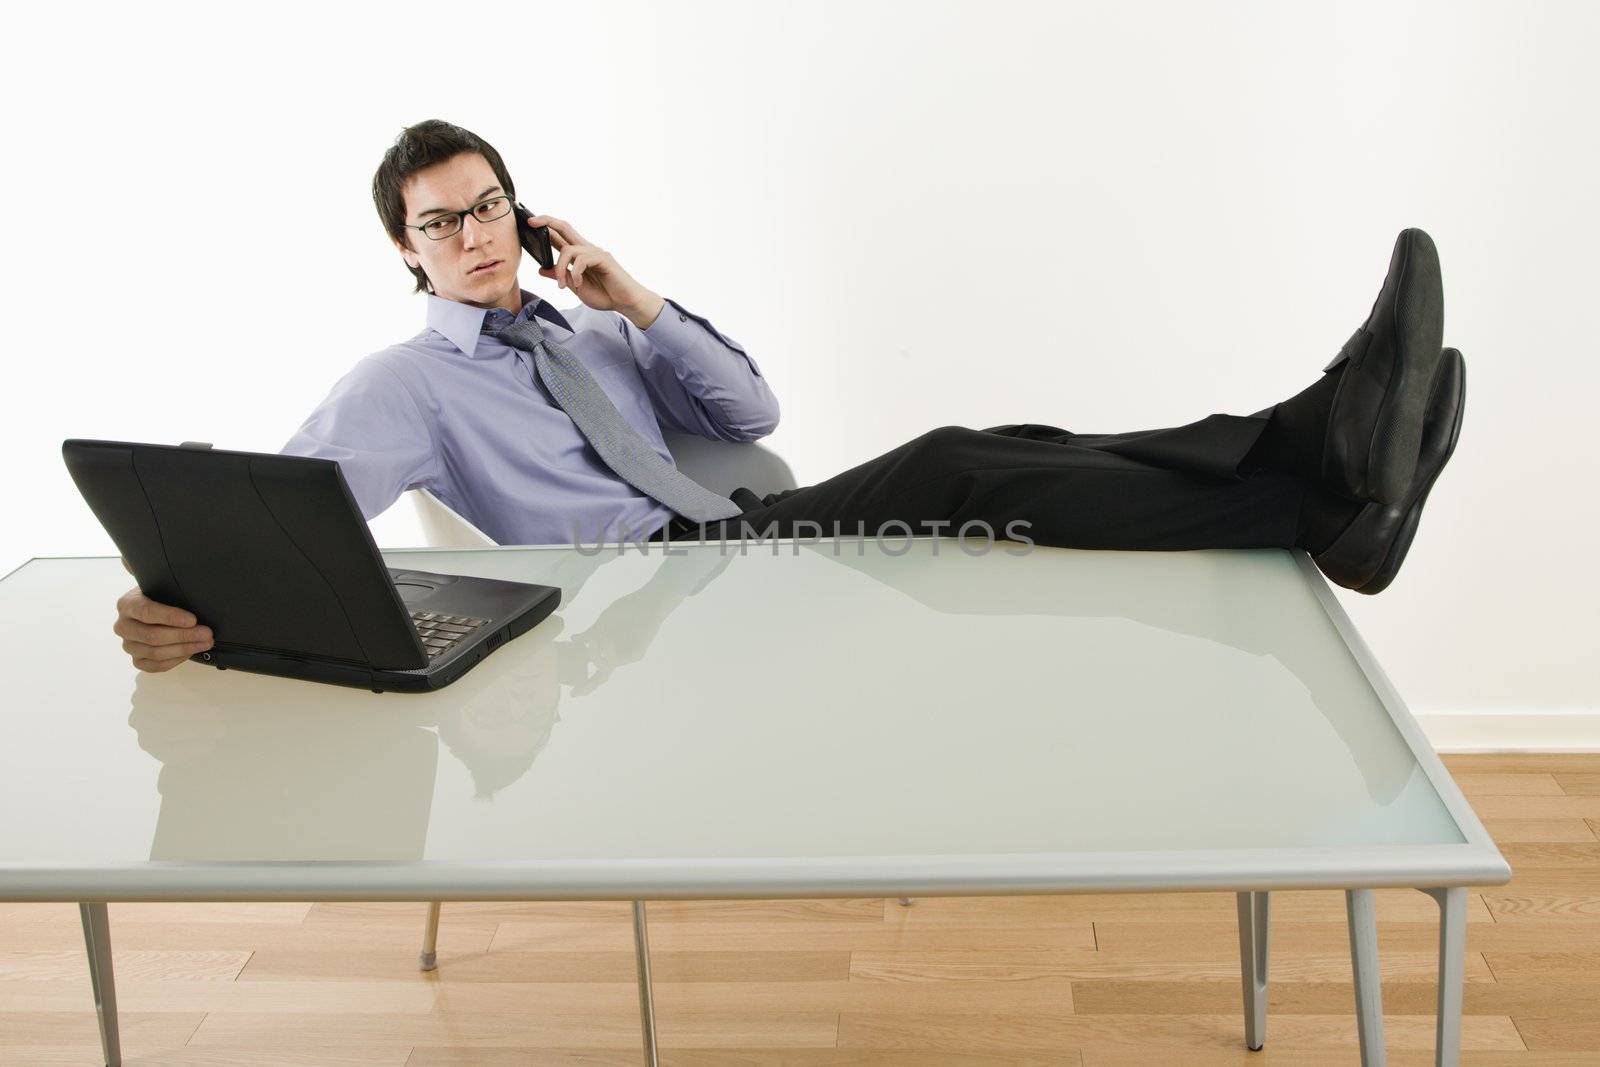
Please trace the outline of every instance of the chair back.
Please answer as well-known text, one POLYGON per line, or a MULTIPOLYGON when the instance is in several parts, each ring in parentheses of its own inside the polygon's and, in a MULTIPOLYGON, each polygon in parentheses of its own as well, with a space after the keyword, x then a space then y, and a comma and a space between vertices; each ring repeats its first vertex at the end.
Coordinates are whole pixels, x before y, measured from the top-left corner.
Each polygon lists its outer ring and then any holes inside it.
POLYGON ((437 498, 430 490, 419 487, 408 491, 423 530, 424 539, 428 547, 452 548, 491 547, 497 545, 495 541, 437 498))
POLYGON ((694 434, 664 433, 664 439, 677 467, 697 483, 723 496, 729 496, 735 488, 742 486, 761 496, 797 487, 793 472, 781 456, 758 442, 747 443, 712 440, 694 434))

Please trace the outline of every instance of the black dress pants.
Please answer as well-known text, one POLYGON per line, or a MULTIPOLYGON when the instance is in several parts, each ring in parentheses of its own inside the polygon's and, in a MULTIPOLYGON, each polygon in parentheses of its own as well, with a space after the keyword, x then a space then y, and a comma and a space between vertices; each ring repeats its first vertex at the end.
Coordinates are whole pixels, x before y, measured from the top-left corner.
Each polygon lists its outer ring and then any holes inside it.
POLYGON ((1253 416, 1215 415, 1181 427, 1113 434, 1078 434, 1042 424, 1010 424, 981 430, 944 425, 820 483, 759 497, 747 489, 736 490, 732 498, 747 509, 738 516, 701 524, 677 516, 650 540, 830 537, 957 536, 965 525, 967 539, 1002 538, 1070 548, 1173 550, 1212 548, 1294 547, 1305 483, 1289 471, 1247 469, 1246 458, 1268 423, 1268 412, 1253 416))

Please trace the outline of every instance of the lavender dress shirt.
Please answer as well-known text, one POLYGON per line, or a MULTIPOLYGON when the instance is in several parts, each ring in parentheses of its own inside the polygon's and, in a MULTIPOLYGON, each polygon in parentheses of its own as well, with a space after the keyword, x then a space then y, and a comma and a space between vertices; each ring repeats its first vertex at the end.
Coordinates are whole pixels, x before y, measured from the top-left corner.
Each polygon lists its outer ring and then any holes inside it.
POLYGON ((410 339, 365 357, 339 381, 280 451, 284 454, 336 459, 366 519, 373 518, 409 489, 422 486, 501 544, 565 544, 643 540, 674 517, 671 509, 635 489, 609 469, 538 379, 527 355, 484 332, 537 314, 547 337, 565 347, 587 366, 621 413, 666 460, 673 461, 662 436, 664 429, 735 442, 752 442, 772 432, 779 420, 779 403, 753 359, 739 345, 670 298, 649 328, 641 331, 619 313, 578 306, 560 312, 524 289, 517 316, 427 295, 427 328, 410 339))

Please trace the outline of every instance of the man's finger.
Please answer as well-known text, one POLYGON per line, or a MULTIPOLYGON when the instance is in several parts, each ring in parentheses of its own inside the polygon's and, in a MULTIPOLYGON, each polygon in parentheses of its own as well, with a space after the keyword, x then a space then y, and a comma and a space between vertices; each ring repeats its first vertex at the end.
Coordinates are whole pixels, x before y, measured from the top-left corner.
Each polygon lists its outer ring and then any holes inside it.
POLYGON ((560 221, 545 215, 531 216, 528 222, 530 227, 545 226, 548 230, 552 245, 558 250, 571 242, 571 240, 561 227, 560 221))
POLYGON ((605 252, 587 245, 573 258, 573 285, 583 283, 585 271, 592 267, 599 268, 604 261, 605 252))
POLYGON ((164 663, 181 661, 211 646, 207 642, 193 642, 176 644, 168 646, 153 646, 130 640, 123 640, 123 650, 137 661, 142 660, 164 663))
POLYGON ((562 252, 557 261, 555 268, 556 279, 559 287, 566 288, 570 280, 569 268, 572 258, 577 254, 578 250, 575 246, 568 245, 562 252))
POLYGON ((181 627, 194 627, 198 622, 193 614, 183 609, 151 600, 140 592, 135 591, 125 596, 124 603, 118 605, 123 613, 138 621, 151 624, 181 627))
POLYGON ((112 628, 114 633, 124 638, 151 645, 166 645, 178 643, 188 643, 212 640, 214 636, 208 627, 190 627, 186 628, 159 626, 142 623, 130 618, 119 618, 112 628))
POLYGON ((183 628, 150 625, 131 619, 120 619, 112 628, 114 633, 128 640, 151 646, 165 646, 177 644, 202 643, 210 644, 214 636, 210 628, 202 626, 183 628))
POLYGON ((566 221, 545 216, 547 220, 544 224, 549 226, 551 234, 561 237, 561 247, 571 244, 584 244, 588 242, 566 221))
POLYGON ((546 215, 536 215, 529 218, 528 223, 529 227, 547 226, 553 244, 558 248, 568 243, 568 239, 556 226, 557 221, 546 215))
POLYGON ((176 658, 181 659, 186 658, 210 647, 209 642, 185 642, 162 646, 151 645, 137 641, 125 639, 122 643, 125 652, 135 658, 144 658, 163 661, 176 658))
POLYGON ((150 672, 163 672, 171 669, 184 661, 180 659, 169 661, 160 661, 144 658, 134 658, 133 663, 140 670, 150 672))

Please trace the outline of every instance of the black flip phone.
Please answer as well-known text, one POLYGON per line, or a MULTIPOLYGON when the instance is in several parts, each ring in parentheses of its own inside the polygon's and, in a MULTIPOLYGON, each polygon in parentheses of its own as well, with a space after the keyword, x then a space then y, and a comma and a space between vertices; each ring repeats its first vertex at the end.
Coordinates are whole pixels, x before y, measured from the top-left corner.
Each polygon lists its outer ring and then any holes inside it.
POLYGON ((533 215, 518 201, 514 206, 516 214, 520 241, 525 250, 544 268, 551 269, 555 267, 555 259, 552 252, 548 226, 531 227, 527 220, 533 215))

